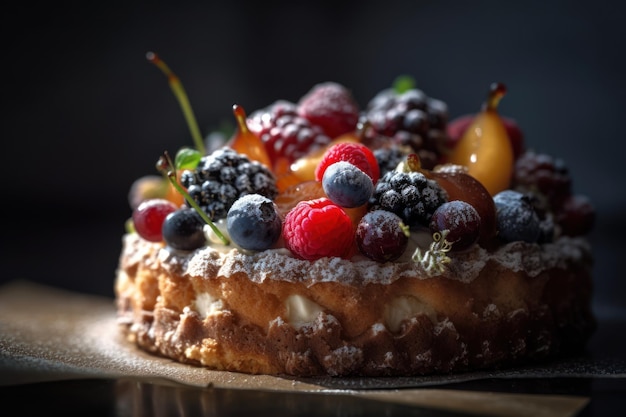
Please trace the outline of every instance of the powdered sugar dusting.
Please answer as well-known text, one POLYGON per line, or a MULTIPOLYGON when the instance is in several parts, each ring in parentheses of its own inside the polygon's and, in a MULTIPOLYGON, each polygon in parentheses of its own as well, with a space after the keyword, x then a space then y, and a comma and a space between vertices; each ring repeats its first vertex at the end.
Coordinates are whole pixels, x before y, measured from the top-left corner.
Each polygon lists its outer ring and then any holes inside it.
MULTIPOLYGON (((274 249, 253 253, 245 253, 235 248, 226 251, 208 246, 192 252, 177 252, 157 244, 159 252, 159 260, 164 267, 179 269, 185 274, 192 276, 220 276, 227 277, 240 273, 246 274, 252 282, 262 282, 268 279, 303 283, 309 286, 319 282, 336 282, 346 285, 366 285, 370 283, 389 284, 400 278, 430 279, 418 263, 408 261, 380 263, 360 257, 349 260, 336 257, 327 257, 312 261, 302 260, 295 257, 286 249, 274 249)), ((535 243, 513 242, 502 246, 492 252, 476 245, 466 251, 449 254, 452 260, 443 275, 446 279, 452 279, 467 283, 475 279, 488 264, 492 263, 515 272, 524 272, 533 278, 548 269, 557 268, 564 269, 573 262, 578 262, 591 257, 591 249, 588 241, 583 238, 562 237, 552 243, 540 245, 535 243)), ((134 254, 130 259, 141 260, 141 237, 131 234, 124 237, 127 250, 134 254)))

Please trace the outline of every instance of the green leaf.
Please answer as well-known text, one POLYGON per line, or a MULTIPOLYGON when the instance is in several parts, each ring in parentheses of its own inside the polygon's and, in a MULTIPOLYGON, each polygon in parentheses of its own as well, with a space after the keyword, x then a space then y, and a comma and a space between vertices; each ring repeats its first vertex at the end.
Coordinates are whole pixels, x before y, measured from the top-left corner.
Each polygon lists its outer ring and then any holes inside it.
POLYGON ((196 168, 202 156, 202 154, 197 150, 189 148, 181 148, 177 153, 175 159, 175 164, 176 170, 187 169, 192 170, 196 168))
POLYGON ((401 94, 416 87, 414 78, 409 75, 401 75, 396 78, 393 84, 393 88, 397 94, 401 94))

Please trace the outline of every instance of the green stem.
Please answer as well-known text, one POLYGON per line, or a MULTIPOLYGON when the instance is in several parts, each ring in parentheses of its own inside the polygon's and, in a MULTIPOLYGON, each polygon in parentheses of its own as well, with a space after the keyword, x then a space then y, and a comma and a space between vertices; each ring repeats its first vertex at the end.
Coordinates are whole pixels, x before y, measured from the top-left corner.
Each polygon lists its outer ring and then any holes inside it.
POLYGON ((146 56, 149 61, 154 64, 168 77, 168 81, 171 89, 177 99, 182 110, 196 147, 199 152, 203 155, 206 153, 203 139, 192 108, 185 90, 180 80, 170 69, 165 62, 160 59, 158 55, 152 52, 148 52, 146 56))
POLYGON ((178 192, 182 194, 185 199, 198 213, 207 224, 208 224, 224 245, 229 245, 230 241, 228 240, 206 214, 191 197, 186 191, 178 182, 176 178, 176 174, 171 171, 166 174, 169 180, 178 192))

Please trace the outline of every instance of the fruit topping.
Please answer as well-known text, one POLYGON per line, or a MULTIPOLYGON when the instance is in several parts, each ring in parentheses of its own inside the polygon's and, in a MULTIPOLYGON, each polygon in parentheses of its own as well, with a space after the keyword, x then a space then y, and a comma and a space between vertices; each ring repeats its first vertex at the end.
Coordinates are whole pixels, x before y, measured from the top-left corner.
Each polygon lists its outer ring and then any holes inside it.
POLYGON ((353 142, 342 142, 330 146, 325 152, 315 170, 315 179, 321 181, 328 166, 339 161, 345 161, 350 163, 357 167, 368 175, 374 184, 378 181, 380 173, 377 160, 372 150, 362 144, 353 142))
POLYGON ((587 234, 592 230, 595 223, 595 209, 588 198, 582 195, 570 195, 565 199, 557 209, 555 221, 560 226, 562 235, 573 236, 579 236, 587 234))
POLYGON ((329 199, 339 206, 347 208, 353 208, 361 206, 367 203, 372 195, 374 187, 372 180, 366 173, 349 162, 340 161, 332 164, 324 171, 322 182, 323 188, 329 199))
POLYGON ((513 180, 513 187, 529 192, 539 192, 548 199, 548 203, 552 205, 557 205, 571 193, 571 178, 568 170, 563 161, 550 155, 529 150, 521 155, 517 160, 515 166, 513 180))
POLYGON ((195 209, 189 208, 181 208, 169 214, 163 223, 162 232, 163 238, 166 244, 170 247, 177 250, 188 251, 198 249, 206 244, 206 238, 203 230, 205 223, 201 216, 195 209))
POLYGON ((391 212, 384 210, 374 210, 366 213, 361 219, 356 229, 356 240, 359 251, 369 258, 379 262, 386 262, 395 260, 401 256, 408 246, 409 230, 404 224, 399 216, 391 212))
POLYGON ((318 199, 299 202, 286 216, 283 223, 283 237, 287 248, 297 257, 308 260, 314 260, 324 257, 348 257, 354 241, 354 233, 351 219, 342 209, 327 198, 322 197, 318 199))
POLYGON ((269 168, 273 167, 272 163, 263 143, 260 138, 249 130, 247 123, 245 110, 240 106, 234 104, 233 110, 237 123, 238 129, 230 140, 228 146, 239 153, 246 155, 251 160, 259 162, 269 168))
POLYGON ((468 173, 482 183, 492 196, 510 187, 514 163, 512 146, 505 127, 498 113, 497 108, 499 102, 506 92, 506 87, 499 83, 494 83, 491 87, 487 100, 483 105, 481 112, 476 116, 448 157, 448 162, 468 167, 468 173))
POLYGON ((146 240, 153 242, 159 242, 163 241, 162 228, 165 217, 179 208, 174 203, 168 200, 160 198, 153 198, 142 201, 132 213, 132 218, 134 229, 140 236, 146 240))
POLYGON ((269 249, 274 245, 281 235, 282 226, 282 222, 275 205, 272 200, 258 194, 249 194, 237 199, 228 212, 227 217, 227 229, 231 240, 244 249, 258 251, 269 249))
MULTIPOLYGON (((459 116, 448 123, 447 128, 447 133, 449 141, 445 147, 454 148, 459 141, 467 131, 467 130, 472 124, 476 116, 475 114, 469 114, 467 115, 459 116)), ((516 120, 508 117, 500 116, 501 119, 511 143, 513 152, 514 159, 517 159, 525 150, 525 140, 523 132, 516 120)))
POLYGON ((385 146, 374 150, 373 152, 379 166, 380 176, 384 176, 387 172, 394 171, 401 162, 404 161, 411 152, 410 148, 394 146, 385 146))
POLYGON ((390 211, 401 217, 404 223, 412 229, 420 227, 429 227, 431 217, 435 210, 448 199, 447 194, 436 181, 427 178, 423 173, 416 171, 403 172, 395 170, 387 173, 378 181, 369 204, 370 210, 382 209, 390 211))
POLYGON ((318 199, 326 196, 322 186, 322 182, 312 180, 310 181, 305 181, 289 187, 278 194, 274 201, 277 206, 279 212, 283 218, 293 208, 301 201, 318 199))
POLYGON ((496 208, 496 213, 498 236, 503 242, 522 241, 531 243, 537 242, 541 235, 540 219, 535 210, 530 197, 523 193, 513 190, 505 190, 494 195, 494 201, 496 208))
POLYGON ((496 234, 496 211, 494 202, 492 197, 484 186, 476 179, 460 169, 458 165, 441 165, 430 174, 433 179, 446 191, 449 200, 460 200, 465 202, 471 204, 478 213, 480 217, 480 229, 479 238, 481 243, 489 243, 496 234))
POLYGON ((325 134, 321 127, 313 124, 308 120, 298 115, 296 104, 283 100, 279 100, 266 108, 255 111, 248 117, 248 126, 251 132, 258 136, 264 144, 273 166, 285 159, 289 164, 313 151, 331 142, 331 138, 325 134))
POLYGON ((469 203, 459 200, 455 200, 444 203, 438 207, 433 214, 430 224, 430 229, 432 233, 448 231, 446 238, 451 244, 451 250, 458 251, 466 249, 475 243, 479 236, 481 221, 478 211, 469 203))
POLYGON ((388 138, 395 145, 411 147, 412 151, 418 154, 426 168, 432 169, 440 158, 440 150, 447 141, 446 128, 448 117, 447 105, 440 100, 427 96, 421 89, 400 87, 398 82, 393 88, 382 90, 367 105, 365 115, 369 128, 364 131, 369 140, 374 140, 372 136, 380 135, 388 138))
POLYGON ((192 199, 201 207, 211 220, 216 220, 225 218, 230 208, 239 197, 248 194, 259 194, 271 199, 278 193, 272 172, 265 166, 227 147, 223 147, 206 156, 202 157, 195 170, 185 170, 181 175, 181 183, 187 190, 192 199))
POLYGON ((299 101, 297 107, 298 114, 313 124, 321 127, 327 136, 333 139, 356 129, 359 118, 359 107, 349 90, 343 85, 333 82, 324 82, 316 85, 305 95, 299 101))

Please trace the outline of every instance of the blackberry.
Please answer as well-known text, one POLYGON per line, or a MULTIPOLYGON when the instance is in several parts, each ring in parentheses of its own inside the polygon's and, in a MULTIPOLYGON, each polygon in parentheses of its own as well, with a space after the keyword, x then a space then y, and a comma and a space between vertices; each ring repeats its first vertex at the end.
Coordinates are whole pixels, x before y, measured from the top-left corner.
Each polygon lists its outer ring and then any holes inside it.
POLYGON ((278 192, 275 179, 270 170, 263 165, 227 147, 223 147, 202 158, 194 171, 186 170, 181 175, 181 183, 187 190, 189 194, 195 201, 207 214, 211 220, 218 220, 226 217, 229 209, 239 197, 250 194, 258 194, 273 200, 278 192))
POLYGON ((375 136, 380 135, 390 138, 393 143, 409 147, 420 156, 423 166, 428 169, 434 168, 441 156, 441 148, 447 141, 448 107, 443 101, 427 96, 424 92, 418 89, 411 89, 399 94, 394 89, 386 89, 378 93, 367 105, 365 115, 368 126, 363 134, 370 140, 375 136))
POLYGON ((409 152, 407 148, 403 148, 395 146, 388 146, 376 149, 373 152, 378 163, 379 168, 381 177, 388 172, 393 171, 397 168, 398 164, 404 160, 405 160, 409 152))
POLYGON ((527 192, 540 193, 546 198, 548 203, 555 206, 571 194, 571 185, 572 181, 567 168, 562 160, 547 154, 537 153, 533 151, 526 151, 517 159, 514 170, 513 181, 514 188, 527 192))
POLYGON ((383 209, 398 215, 406 225, 412 228, 428 227, 433 213, 441 205, 447 201, 447 193, 433 180, 428 179, 422 173, 415 171, 407 172, 389 171, 377 183, 373 195, 369 202, 369 210, 383 209))
POLYGON ((279 159, 284 159, 290 163, 314 150, 319 148, 329 143, 332 139, 325 134, 321 127, 313 124, 308 120, 298 114, 298 108, 296 104, 285 100, 280 100, 267 107, 253 112, 248 119, 249 129, 261 139, 265 146, 272 163, 276 163, 279 159))

